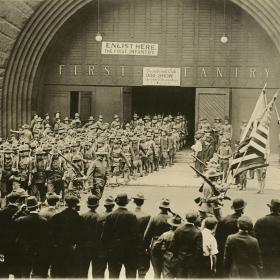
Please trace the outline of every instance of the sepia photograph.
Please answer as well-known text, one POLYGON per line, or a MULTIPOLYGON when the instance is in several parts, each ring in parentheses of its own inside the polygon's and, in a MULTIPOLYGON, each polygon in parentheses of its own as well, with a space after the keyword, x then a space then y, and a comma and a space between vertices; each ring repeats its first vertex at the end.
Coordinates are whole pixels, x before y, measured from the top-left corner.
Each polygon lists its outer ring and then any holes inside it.
POLYGON ((171 279, 280 278, 280 0, 0 0, 0 279, 70 279, 171 279))

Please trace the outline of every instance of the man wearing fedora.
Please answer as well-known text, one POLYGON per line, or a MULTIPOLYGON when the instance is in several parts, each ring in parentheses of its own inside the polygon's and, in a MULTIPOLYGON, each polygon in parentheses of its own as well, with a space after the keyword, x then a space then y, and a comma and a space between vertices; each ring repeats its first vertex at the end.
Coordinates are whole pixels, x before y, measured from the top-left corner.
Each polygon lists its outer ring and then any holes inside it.
POLYGON ((270 208, 270 214, 267 215, 257 220, 255 224, 254 229, 255 235, 259 242, 260 247, 263 259, 264 269, 264 277, 271 278, 280 278, 280 217, 280 199, 272 199, 270 203, 266 205, 270 208))
POLYGON ((108 255, 109 271, 109 278, 119 278, 120 272, 123 264, 124 265, 127 278, 136 278, 136 269, 137 267, 135 257, 137 253, 137 239, 138 235, 137 232, 138 228, 137 219, 135 215, 126 208, 126 207, 129 202, 129 200, 126 193, 122 193, 117 195, 115 201, 118 206, 118 208, 108 215, 105 220, 103 232, 102 237, 102 241, 106 247, 108 255))
POLYGON ((159 207, 160 211, 161 212, 156 215, 150 218, 150 219, 144 234, 144 243, 145 241, 146 250, 150 251, 151 256, 151 260, 154 271, 154 277, 156 278, 160 278, 161 273, 162 269, 162 258, 157 253, 153 251, 153 248, 154 244, 163 233, 168 231, 170 229, 170 225, 166 221, 171 217, 170 212, 170 200, 167 198, 163 198, 161 201, 159 207))
POLYGON ((82 230, 81 228, 82 235, 80 247, 80 251, 81 277, 83 278, 87 278, 90 265, 92 263, 92 277, 95 278, 100 275, 95 275, 95 258, 97 257, 97 253, 99 245, 98 229, 98 225, 99 215, 96 211, 99 205, 99 201, 98 197, 94 195, 90 195, 87 200, 87 206, 90 210, 81 215, 82 219, 82 230))
POLYGON ((133 201, 136 206, 134 212, 137 218, 138 226, 138 231, 139 235, 138 237, 137 260, 137 269, 138 277, 141 278, 145 278, 146 274, 148 271, 150 267, 150 259, 149 255, 146 250, 145 245, 143 238, 146 228, 150 219, 150 215, 146 213, 142 210, 142 207, 145 201, 145 197, 142 193, 138 193, 133 197, 133 201))
POLYGON ((80 263, 79 259, 78 250, 81 241, 81 237, 82 219, 78 213, 79 209, 79 199, 75 196, 69 195, 65 197, 66 207, 63 211, 54 215, 50 222, 50 229, 53 242, 54 257, 51 270, 52 276, 56 278, 73 277, 80 277, 80 263))
POLYGON ((226 216, 227 217, 222 218, 221 216, 220 209, 216 208, 214 212, 215 215, 219 222, 218 222, 215 234, 215 237, 217 241, 219 254, 217 256, 217 276, 222 277, 224 276, 223 271, 223 262, 224 250, 227 238, 230 234, 234 234, 238 232, 237 220, 244 214, 244 209, 246 205, 246 202, 241 198, 237 198, 233 200, 231 208, 233 209, 234 213, 226 216))
POLYGON ((35 277, 47 277, 46 272, 43 265, 46 261, 46 256, 45 252, 49 245, 49 233, 47 225, 47 220, 40 216, 38 211, 39 205, 37 200, 35 196, 31 196, 27 198, 26 206, 29 212, 29 214, 25 216, 17 218, 15 221, 15 226, 17 231, 16 244, 19 253, 18 258, 18 275, 14 275, 17 277, 29 278, 30 276, 35 277))

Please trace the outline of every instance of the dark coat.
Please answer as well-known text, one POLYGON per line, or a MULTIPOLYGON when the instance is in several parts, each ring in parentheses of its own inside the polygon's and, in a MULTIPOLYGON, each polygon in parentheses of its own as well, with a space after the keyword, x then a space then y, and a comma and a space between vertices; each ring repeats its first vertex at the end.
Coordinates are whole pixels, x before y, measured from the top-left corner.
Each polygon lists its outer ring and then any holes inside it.
POLYGON ((153 217, 151 217, 148 224, 144 234, 144 241, 147 248, 150 246, 152 239, 156 237, 157 238, 163 233, 169 231, 170 227, 170 226, 167 222, 168 218, 170 218, 170 216, 166 214, 159 213, 159 214, 153 217))
POLYGON ((12 218, 14 214, 18 211, 17 207, 13 205, 9 205, 4 209, 0 210, 0 254, 4 254, 9 251, 14 247, 14 243, 16 238, 16 232, 14 226, 14 222, 12 218))
POLYGON ((280 276, 280 219, 280 215, 276 214, 270 214, 266 216, 257 220, 254 227, 254 231, 259 243, 263 259, 264 265, 264 276, 271 278, 275 277, 279 278, 280 276))
POLYGON ((232 278, 259 278, 262 274, 262 260, 259 245, 257 239, 253 237, 247 233, 243 232, 239 232, 231 235, 227 238, 225 249, 224 258, 225 276, 232 278))
POLYGON ((76 246, 80 243, 81 239, 82 218, 80 216, 78 212, 69 208, 67 208, 61 212, 54 215, 50 220, 50 227, 53 240, 54 247, 71 247, 76 246))
POLYGON ((104 225, 102 237, 101 236, 102 241, 106 247, 111 257, 133 255, 136 253, 138 229, 137 220, 134 214, 123 207, 119 207, 119 208, 112 212, 106 217, 104 225))
POLYGON ((88 250, 92 250, 97 249, 100 241, 100 237, 98 233, 99 214, 94 211, 90 210, 89 211, 81 215, 82 219, 82 230, 81 228, 82 234, 82 238, 81 243, 82 249, 88 250))
POLYGON ((47 225, 47 220, 42 217, 37 213, 31 212, 29 215, 21 217, 15 220, 15 222, 17 233, 16 244, 23 253, 30 254, 42 254, 47 247, 47 245, 50 239, 49 233, 47 225))
POLYGON ((178 259, 178 267, 177 269, 178 271, 177 278, 195 277, 199 276, 199 267, 200 261, 203 255, 202 244, 202 234, 200 230, 196 226, 192 224, 185 224, 175 230, 174 235, 173 241, 172 241, 170 246, 169 251, 173 253, 174 257, 178 259))

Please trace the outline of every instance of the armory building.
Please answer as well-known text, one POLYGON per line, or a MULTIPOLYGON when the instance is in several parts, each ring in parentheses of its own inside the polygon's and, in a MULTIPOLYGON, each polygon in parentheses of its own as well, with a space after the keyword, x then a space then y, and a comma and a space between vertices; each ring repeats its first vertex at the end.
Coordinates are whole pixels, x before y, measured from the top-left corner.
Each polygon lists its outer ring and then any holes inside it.
MULTIPOLYGON (((116 113, 126 122, 134 112, 141 114, 147 113, 184 114, 188 120, 191 135, 193 135, 200 117, 207 117, 211 123, 215 117, 229 117, 234 129, 234 138, 239 139, 239 129, 241 121, 249 118, 261 90, 266 82, 268 99, 280 86, 280 30, 279 26, 280 6, 276 1, 247 0, 100 0, 23 0, 1 0, 0 22, 1 120, 2 136, 7 136, 11 128, 15 128, 30 120, 33 112, 41 114, 48 112, 52 115, 59 110, 63 116, 72 116, 78 111, 84 121, 91 115, 96 117, 101 113, 107 121, 116 113), (103 40, 96 40, 97 33, 101 34, 103 40)), ((271 146, 272 151, 277 151, 279 130, 274 113, 272 123, 271 146)))

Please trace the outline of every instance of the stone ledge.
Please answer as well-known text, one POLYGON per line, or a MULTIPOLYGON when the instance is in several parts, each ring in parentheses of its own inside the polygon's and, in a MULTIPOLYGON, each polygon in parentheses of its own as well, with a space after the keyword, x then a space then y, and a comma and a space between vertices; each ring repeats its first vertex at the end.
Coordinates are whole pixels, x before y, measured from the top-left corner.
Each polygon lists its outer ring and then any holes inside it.
POLYGON ((19 29, 5 20, 4 19, 0 19, 0 32, 5 35, 11 38, 16 39, 20 31, 19 29))

